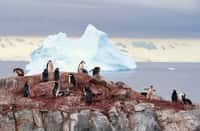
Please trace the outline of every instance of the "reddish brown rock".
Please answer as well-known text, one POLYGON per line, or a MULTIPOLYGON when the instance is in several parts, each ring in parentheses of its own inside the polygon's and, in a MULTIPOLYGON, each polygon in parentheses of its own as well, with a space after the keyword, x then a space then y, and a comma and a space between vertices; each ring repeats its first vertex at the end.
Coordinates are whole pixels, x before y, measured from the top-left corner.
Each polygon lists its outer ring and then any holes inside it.
POLYGON ((51 81, 47 82, 43 82, 35 85, 31 87, 30 88, 30 96, 33 97, 39 97, 43 96, 44 97, 48 97, 52 96, 52 91, 54 87, 55 83, 55 81, 51 81))
MULTIPOLYGON (((177 122, 177 121, 181 120, 181 129, 186 129, 186 128, 194 130, 199 129, 200 121, 198 118, 200 111, 197 110, 193 111, 189 111, 194 108, 190 105, 189 107, 179 103, 173 103, 169 101, 155 99, 149 100, 142 96, 124 83, 119 82, 116 84, 113 82, 107 82, 103 80, 98 81, 87 75, 74 73, 76 81, 76 87, 62 97, 52 97, 52 90, 54 86, 53 73, 51 73, 48 82, 41 82, 41 75, 6 78, 0 80, 0 122, 4 125, 0 126, 0 130, 9 130, 13 131, 28 130, 40 131, 49 130, 68 130, 72 129, 77 130, 83 127, 88 130, 99 131, 99 129, 113 131, 121 131, 128 130, 133 131, 135 130, 148 131, 156 129, 157 130, 164 128, 165 130, 174 128, 175 126, 177 131, 180 131, 177 124, 165 122, 168 115, 165 111, 170 109, 174 111, 169 114, 171 121, 177 122), (92 104, 85 104, 83 97, 83 88, 89 85, 94 95, 92 104), (23 86, 26 81, 28 81, 30 88, 30 97, 23 97, 23 86), (178 117, 172 116, 175 112, 178 117), (185 113, 177 113, 180 111, 185 111, 185 113), (184 126, 184 122, 190 123, 184 126), (11 113, 11 115, 7 114, 11 113), (141 120, 145 119, 145 121, 141 120)), ((61 86, 61 90, 68 92, 68 72, 63 72, 58 82, 61 86)))

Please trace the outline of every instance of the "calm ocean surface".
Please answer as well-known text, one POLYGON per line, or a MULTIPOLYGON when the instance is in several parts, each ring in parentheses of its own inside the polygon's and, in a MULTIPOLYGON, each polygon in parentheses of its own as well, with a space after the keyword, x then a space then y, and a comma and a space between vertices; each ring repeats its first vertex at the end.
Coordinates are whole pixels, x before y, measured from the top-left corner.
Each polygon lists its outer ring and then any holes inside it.
MULTIPOLYGON (((177 89, 177 91, 182 91, 186 93, 186 94, 192 101, 200 103, 200 63, 154 63, 156 62, 150 63, 145 63, 139 62, 141 63, 137 63, 138 68, 132 71, 114 72, 103 72, 102 75, 107 79, 115 81, 122 81, 133 87, 135 90, 139 91, 143 91, 143 89, 147 87, 149 84, 153 84, 156 90, 156 93, 166 99, 170 99, 171 95, 172 89, 177 89)), ((0 64, 0 77, 5 77, 14 76, 13 72, 12 71, 14 67, 20 67, 25 68, 26 63, 28 62, 5 61, 1 61, 0 64)))

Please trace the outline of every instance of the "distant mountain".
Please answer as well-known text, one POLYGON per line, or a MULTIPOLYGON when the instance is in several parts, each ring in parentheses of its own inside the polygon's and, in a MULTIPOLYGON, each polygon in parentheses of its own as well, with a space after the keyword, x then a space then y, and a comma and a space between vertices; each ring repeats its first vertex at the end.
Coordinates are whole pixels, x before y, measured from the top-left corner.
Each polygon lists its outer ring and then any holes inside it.
MULTIPOLYGON (((159 39, 125 38, 110 38, 109 41, 112 45, 113 46, 117 48, 123 55, 127 55, 132 58, 132 60, 144 62, 196 62, 200 62, 200 57, 199 53, 200 47, 200 39, 159 39)), ((16 61, 20 60, 25 61, 29 61, 30 59, 31 53, 40 46, 44 42, 45 38, 46 37, 29 37, 17 36, 15 37, 0 37, 0 60, 7 60, 16 61)), ((72 42, 74 40, 80 39, 78 38, 72 38, 72 42)), ((85 53, 89 53, 90 49, 85 53)))

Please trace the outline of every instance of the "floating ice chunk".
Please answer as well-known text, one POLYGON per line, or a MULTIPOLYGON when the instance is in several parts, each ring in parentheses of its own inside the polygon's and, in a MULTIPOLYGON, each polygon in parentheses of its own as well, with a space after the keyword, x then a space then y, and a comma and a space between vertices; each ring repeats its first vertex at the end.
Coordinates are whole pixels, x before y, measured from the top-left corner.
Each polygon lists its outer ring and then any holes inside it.
POLYGON ((84 60, 87 64, 88 69, 92 69, 95 66, 100 66, 103 71, 110 71, 129 70, 134 69, 136 68, 136 64, 134 60, 128 56, 122 53, 113 46, 109 40, 107 34, 97 29, 92 25, 88 25, 85 31, 81 37, 80 39, 74 39, 76 40, 69 39, 65 33, 59 33, 55 35, 50 36, 42 43, 40 47, 32 52, 29 63, 26 67, 28 74, 32 74, 41 73, 46 66, 46 64, 48 60, 52 60, 54 67, 58 67, 63 71, 77 71, 77 67, 80 61, 84 60))
POLYGON ((168 67, 168 70, 173 71, 177 69, 173 67, 168 67))

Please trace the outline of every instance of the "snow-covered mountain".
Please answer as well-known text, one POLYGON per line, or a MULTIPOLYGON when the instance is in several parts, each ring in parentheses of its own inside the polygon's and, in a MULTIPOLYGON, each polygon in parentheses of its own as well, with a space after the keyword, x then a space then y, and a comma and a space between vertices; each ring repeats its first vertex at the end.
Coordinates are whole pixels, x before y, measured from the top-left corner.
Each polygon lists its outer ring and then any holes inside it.
POLYGON ((46 66, 46 64, 48 60, 52 60, 55 66, 55 67, 59 67, 61 70, 70 71, 76 71, 78 65, 81 60, 84 60, 87 64, 87 69, 91 69, 96 66, 100 66, 101 67, 103 71, 114 71, 136 69, 136 64, 134 60, 127 55, 122 53, 112 45, 106 33, 103 32, 97 29, 92 25, 88 25, 85 31, 82 36, 79 39, 73 40, 66 37, 68 36, 64 33, 59 33, 55 35, 49 36, 41 45, 41 46, 32 52, 30 61, 26 68, 28 70, 28 74, 30 74, 41 73, 46 66))

